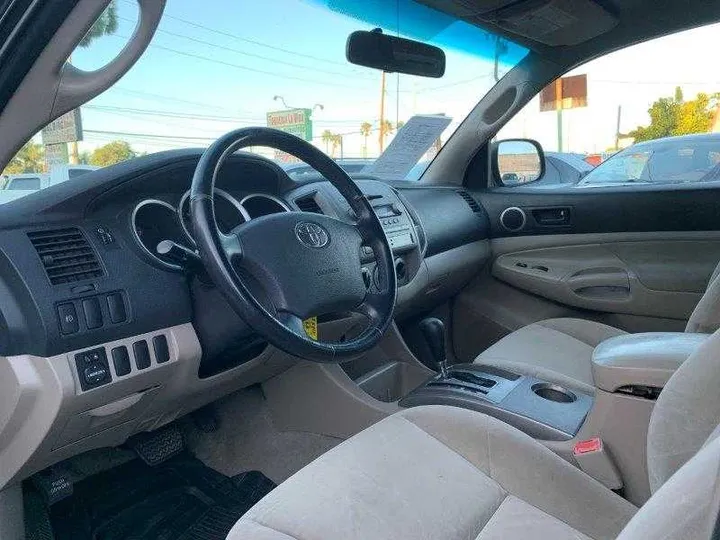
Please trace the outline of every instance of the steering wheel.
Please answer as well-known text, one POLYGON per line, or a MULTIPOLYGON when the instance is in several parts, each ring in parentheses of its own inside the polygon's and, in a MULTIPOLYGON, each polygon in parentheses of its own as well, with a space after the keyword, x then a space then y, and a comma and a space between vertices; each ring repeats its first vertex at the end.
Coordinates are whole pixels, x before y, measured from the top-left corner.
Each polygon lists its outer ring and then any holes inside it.
POLYGON ((271 344, 287 353, 309 360, 328 363, 350 360, 376 345, 391 323, 397 292, 397 283, 392 252, 380 222, 367 199, 346 172, 322 151, 296 136, 270 128, 254 127, 235 130, 219 138, 201 156, 193 176, 190 200, 190 209, 196 244, 207 272, 234 310, 256 332, 271 344), (321 214, 298 212, 272 214, 254 219, 225 234, 217 228, 214 211, 213 194, 217 173, 228 157, 238 150, 255 146, 269 147, 291 154, 310 165, 331 182, 350 206, 357 218, 352 224, 321 214), (370 320, 361 335, 344 342, 317 341, 307 337, 302 321, 312 316, 350 311, 361 313, 370 320), (375 287, 366 288, 362 275, 361 246, 371 247, 378 267, 375 287))

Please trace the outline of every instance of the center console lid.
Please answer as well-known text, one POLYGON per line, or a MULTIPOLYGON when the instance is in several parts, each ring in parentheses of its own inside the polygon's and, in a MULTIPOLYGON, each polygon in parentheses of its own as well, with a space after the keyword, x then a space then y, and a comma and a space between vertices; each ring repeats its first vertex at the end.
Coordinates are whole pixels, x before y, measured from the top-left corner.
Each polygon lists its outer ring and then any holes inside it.
POLYGON ((623 335, 611 338, 600 343, 593 352, 593 377, 597 387, 608 392, 614 392, 622 388, 639 387, 662 388, 675 371, 709 336, 708 334, 682 333, 663 333, 655 332, 623 335))

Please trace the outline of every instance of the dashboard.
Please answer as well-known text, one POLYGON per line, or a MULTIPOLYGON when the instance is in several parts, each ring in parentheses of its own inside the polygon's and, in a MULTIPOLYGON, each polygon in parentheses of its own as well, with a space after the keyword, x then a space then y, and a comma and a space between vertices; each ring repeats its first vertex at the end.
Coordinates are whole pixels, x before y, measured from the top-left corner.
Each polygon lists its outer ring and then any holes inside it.
MULTIPOLYGON (((0 418, 0 487, 17 475, 23 476, 92 447, 119 445, 134 433, 159 427, 234 390, 273 377, 300 360, 271 347, 238 316, 202 272, 192 272, 157 250, 158 244, 168 240, 195 251, 187 194, 201 150, 179 150, 150 155, 94 172, 6 204, 0 214, 0 384, 0 410, 11 411, 6 419, 0 418), (22 425, 32 425, 33 432, 22 432, 22 425)), ((368 177, 355 180, 377 213, 394 254, 399 286, 395 317, 408 317, 436 306, 458 292, 482 266, 488 255, 489 220, 483 208, 466 192, 453 188, 384 183, 368 177)), ((320 175, 293 182, 277 164, 256 155, 239 153, 230 157, 216 178, 214 200, 217 225, 224 233, 273 213, 303 211, 352 222, 354 214, 336 189, 320 175)), ((342 341, 363 330, 353 313, 318 313, 321 338, 342 341)), ((375 287, 373 251, 361 247, 362 275, 368 291, 375 287)))

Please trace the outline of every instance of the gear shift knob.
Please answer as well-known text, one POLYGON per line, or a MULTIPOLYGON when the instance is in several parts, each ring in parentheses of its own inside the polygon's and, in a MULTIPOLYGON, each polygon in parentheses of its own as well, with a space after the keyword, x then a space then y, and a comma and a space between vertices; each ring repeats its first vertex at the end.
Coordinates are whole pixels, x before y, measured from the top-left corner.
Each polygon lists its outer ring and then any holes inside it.
POLYGON ((433 357, 439 369, 442 378, 447 378, 447 359, 445 349, 445 328, 444 324, 440 319, 434 318, 426 318, 421 321, 419 325, 420 330, 426 341, 433 357))

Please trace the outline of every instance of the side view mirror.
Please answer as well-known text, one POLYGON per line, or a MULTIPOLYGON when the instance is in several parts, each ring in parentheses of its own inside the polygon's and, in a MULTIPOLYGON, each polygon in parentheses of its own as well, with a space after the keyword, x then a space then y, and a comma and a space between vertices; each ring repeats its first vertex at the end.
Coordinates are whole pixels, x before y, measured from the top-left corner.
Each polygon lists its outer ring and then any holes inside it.
POLYGON ((503 186, 517 186, 541 179, 545 173, 545 158, 543 150, 539 142, 529 139, 508 139, 495 142, 492 158, 493 173, 499 184, 503 186))

